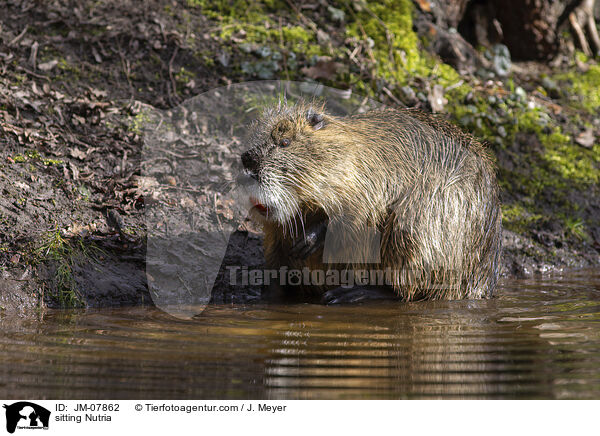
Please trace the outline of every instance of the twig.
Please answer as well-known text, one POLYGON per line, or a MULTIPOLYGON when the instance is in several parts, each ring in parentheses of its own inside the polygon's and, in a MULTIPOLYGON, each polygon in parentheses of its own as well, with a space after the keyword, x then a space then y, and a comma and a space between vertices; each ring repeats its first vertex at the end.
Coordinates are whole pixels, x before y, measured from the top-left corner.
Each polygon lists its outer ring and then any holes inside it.
POLYGON ((570 14, 582 4, 584 0, 573 0, 566 5, 558 19, 556 24, 555 31, 557 33, 564 22, 568 19, 570 19, 570 14))
POLYGON ((8 46, 10 47, 17 44, 24 36, 28 30, 29 26, 27 24, 20 34, 15 37, 14 39, 9 42, 8 46))
POLYGON ((393 94, 387 87, 383 87, 382 90, 385 94, 389 96, 396 104, 402 107, 406 107, 407 106, 403 103, 393 95, 393 94))
POLYGON ((17 66, 17 70, 18 69, 27 73, 28 74, 41 79, 46 79, 44 80, 50 81, 51 79, 45 75, 39 74, 30 70, 26 68, 21 66, 17 66))
POLYGON ((161 148, 157 149, 159 150, 180 159, 192 159, 196 158, 201 155, 200 154, 200 153, 189 154, 187 155, 181 154, 167 149, 161 148))
POLYGON ((118 53, 120 58, 123 70, 125 74, 125 76, 130 88, 131 98, 133 98, 134 92, 134 88, 132 83, 130 79, 130 70, 128 61, 124 57, 121 45, 120 38, 117 38, 118 53))
POLYGON ((586 56, 591 56, 592 54, 591 50, 587 41, 587 40, 574 12, 569 15, 569 20, 572 27, 578 39, 580 45, 582 49, 586 56))
POLYGON ((121 175, 122 175, 126 172, 125 169, 127 164, 128 152, 126 149, 123 154, 121 165, 121 175))
POLYGON ((214 212, 217 219, 219 230, 223 230, 223 226, 220 219, 219 215, 217 211, 217 193, 214 193, 213 196, 213 202, 214 212))
POLYGON ((445 87, 445 92, 447 92, 456 88, 460 87, 464 82, 462 79, 457 82, 451 85, 446 88, 445 87))
POLYGON ((173 74, 173 63, 176 56, 178 52, 179 46, 177 45, 176 44, 173 54, 170 59, 168 66, 168 70, 171 83, 175 100, 178 100, 176 84, 173 74))
POLYGON ((39 45, 37 41, 32 44, 30 53, 29 62, 29 63, 35 71, 37 65, 37 57, 39 45))
POLYGON ((588 33, 595 47, 596 54, 600 53, 600 36, 598 35, 598 31, 596 27, 596 23, 595 23, 593 11, 588 12, 587 21, 587 25, 588 33))
POLYGON ((197 189, 186 187, 173 186, 169 185, 165 185, 161 184, 160 187, 164 189, 178 190, 183 191, 194 193, 201 194, 205 193, 205 191, 201 189, 197 189))

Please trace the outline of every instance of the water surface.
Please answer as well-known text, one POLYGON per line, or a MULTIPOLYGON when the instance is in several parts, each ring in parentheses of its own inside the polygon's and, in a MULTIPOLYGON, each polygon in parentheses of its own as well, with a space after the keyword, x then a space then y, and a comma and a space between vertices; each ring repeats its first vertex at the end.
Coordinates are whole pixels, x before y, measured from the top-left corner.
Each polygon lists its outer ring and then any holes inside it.
POLYGON ((180 321, 154 308, 125 308, 116 310, 50 311, 39 319, 0 317, 0 398, 97 399, 284 399, 455 398, 600 398, 600 271, 587 271, 541 279, 502 281, 495 299, 480 301, 382 303, 351 306, 288 305, 216 306, 207 308, 196 320, 180 321))

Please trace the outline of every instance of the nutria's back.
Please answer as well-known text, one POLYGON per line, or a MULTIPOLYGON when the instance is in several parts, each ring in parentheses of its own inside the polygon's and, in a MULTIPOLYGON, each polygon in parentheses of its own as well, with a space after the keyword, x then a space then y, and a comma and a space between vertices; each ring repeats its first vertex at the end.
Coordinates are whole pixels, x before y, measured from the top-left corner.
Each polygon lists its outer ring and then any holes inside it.
MULTIPOLYGON (((257 181, 250 193, 254 202, 256 215, 263 221, 265 232, 265 255, 269 267, 307 268, 311 270, 346 269, 391 270, 391 286, 402 298, 477 298, 491 295, 498 277, 501 232, 499 199, 493 164, 486 150, 478 141, 437 117, 413 110, 380 110, 344 117, 334 117, 326 114, 322 109, 301 104, 270 109, 254 127, 251 137, 252 148, 242 156, 247 173, 257 181), (309 227, 321 226, 324 221, 328 226, 328 247, 316 251, 306 258, 295 255, 293 248, 309 227), (379 234, 379 259, 375 263, 363 256, 368 250, 355 242, 369 228, 379 234), (341 250, 349 260, 331 260, 332 249, 334 258, 341 250)), ((319 293, 331 287, 310 285, 298 286, 304 292, 319 293)))

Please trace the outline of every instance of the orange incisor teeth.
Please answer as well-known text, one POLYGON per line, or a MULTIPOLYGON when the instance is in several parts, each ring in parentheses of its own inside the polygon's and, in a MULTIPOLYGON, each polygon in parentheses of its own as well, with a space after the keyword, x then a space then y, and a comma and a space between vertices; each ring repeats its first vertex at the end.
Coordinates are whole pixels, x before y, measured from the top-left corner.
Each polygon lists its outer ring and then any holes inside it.
POLYGON ((262 214, 266 214, 268 209, 267 208, 266 206, 261 203, 254 197, 250 197, 250 200, 254 207, 262 214))

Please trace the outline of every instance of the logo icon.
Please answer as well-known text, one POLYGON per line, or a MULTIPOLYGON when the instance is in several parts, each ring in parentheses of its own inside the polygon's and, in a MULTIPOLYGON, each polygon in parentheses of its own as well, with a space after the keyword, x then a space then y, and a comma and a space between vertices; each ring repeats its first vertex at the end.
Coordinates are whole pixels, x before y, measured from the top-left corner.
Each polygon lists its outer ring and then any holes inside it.
POLYGON ((22 401, 3 406, 6 410, 6 426, 8 433, 14 433, 16 428, 23 429, 48 429, 50 416, 51 412, 43 407, 31 402, 22 401))

